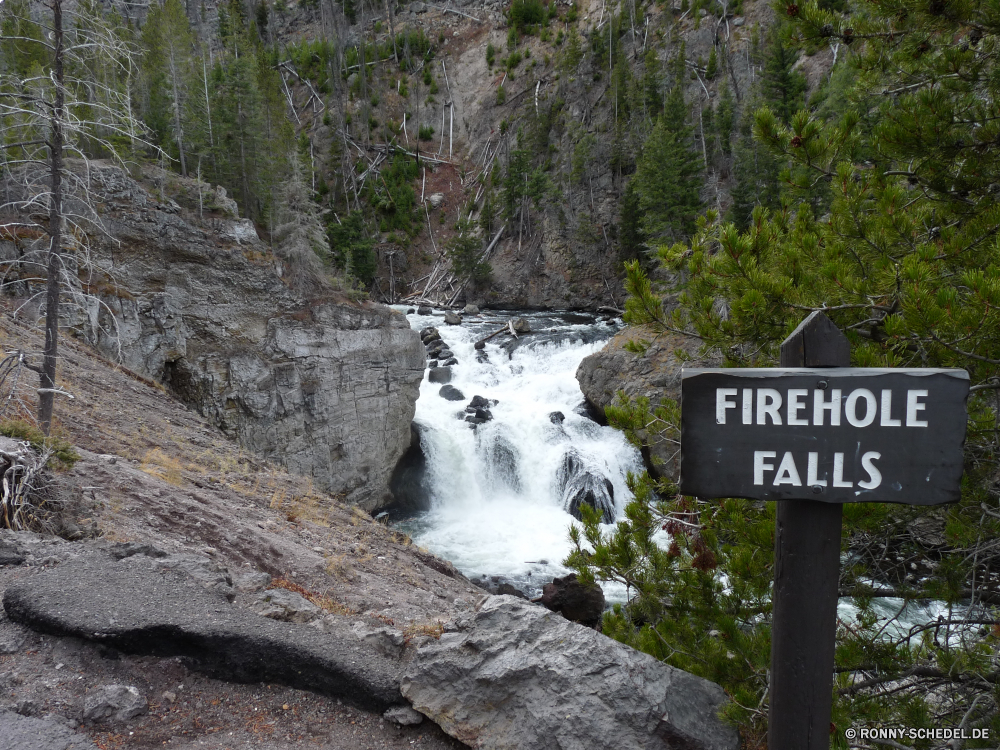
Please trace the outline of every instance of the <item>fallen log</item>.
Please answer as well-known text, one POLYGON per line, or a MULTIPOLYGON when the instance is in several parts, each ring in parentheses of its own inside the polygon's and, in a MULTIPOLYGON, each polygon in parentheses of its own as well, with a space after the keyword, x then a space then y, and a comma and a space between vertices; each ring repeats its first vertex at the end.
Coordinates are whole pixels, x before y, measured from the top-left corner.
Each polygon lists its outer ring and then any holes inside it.
POLYGON ((480 350, 485 347, 486 342, 498 335, 507 331, 509 327, 504 326, 499 329, 491 334, 477 341, 474 345, 474 349, 480 350))

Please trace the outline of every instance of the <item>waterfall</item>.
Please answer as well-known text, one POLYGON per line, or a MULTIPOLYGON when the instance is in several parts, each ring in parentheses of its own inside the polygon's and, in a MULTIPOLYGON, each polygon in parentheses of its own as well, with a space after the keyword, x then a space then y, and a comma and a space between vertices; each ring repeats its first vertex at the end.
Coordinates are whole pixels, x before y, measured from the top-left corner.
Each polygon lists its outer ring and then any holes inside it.
POLYGON ((461 325, 446 325, 441 315, 407 315, 413 329, 436 328, 443 342, 439 363, 453 357, 450 383, 431 382, 429 368, 422 383, 414 423, 420 439, 420 470, 406 475, 411 490, 418 482, 425 510, 395 523, 419 544, 451 562, 472 580, 490 575, 534 596, 549 579, 567 572, 560 564, 570 550, 568 527, 576 521, 571 513, 583 502, 598 508, 610 524, 619 516, 630 495, 626 485, 626 473, 641 471, 641 457, 619 431, 598 424, 589 416, 575 374, 581 359, 602 348, 621 323, 575 313, 502 313, 487 310, 480 316, 466 316, 461 325), (473 344, 520 315, 527 319, 533 332, 514 338, 507 334, 493 338, 479 351, 473 344))

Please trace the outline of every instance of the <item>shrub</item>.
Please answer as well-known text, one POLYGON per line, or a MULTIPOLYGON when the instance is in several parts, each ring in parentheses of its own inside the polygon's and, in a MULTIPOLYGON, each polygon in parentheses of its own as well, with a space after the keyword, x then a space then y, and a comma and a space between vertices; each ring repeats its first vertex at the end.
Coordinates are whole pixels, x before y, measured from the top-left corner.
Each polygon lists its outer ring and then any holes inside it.
POLYGON ((527 27, 533 26, 541 23, 547 18, 547 10, 540 0, 513 0, 509 13, 509 17, 511 25, 523 33, 527 27))
POLYGON ((423 141, 427 141, 431 140, 434 134, 434 130, 433 126, 427 125, 421 125, 418 130, 418 139, 423 141))
POLYGON ((0 423, 0 435, 27 442, 39 454, 48 449, 52 452, 50 460, 54 460, 60 468, 70 469, 81 458, 69 442, 60 436, 45 436, 41 430, 27 421, 16 419, 8 419, 0 423))
POLYGON ((488 43, 486 50, 486 61, 488 66, 492 68, 495 61, 495 57, 496 51, 494 46, 492 43, 488 43))

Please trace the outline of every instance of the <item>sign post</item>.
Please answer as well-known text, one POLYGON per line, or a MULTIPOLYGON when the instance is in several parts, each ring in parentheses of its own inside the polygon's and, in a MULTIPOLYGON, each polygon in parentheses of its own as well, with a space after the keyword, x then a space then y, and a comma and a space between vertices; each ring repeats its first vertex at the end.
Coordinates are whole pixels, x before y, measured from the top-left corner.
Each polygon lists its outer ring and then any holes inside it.
POLYGON ((682 371, 681 492, 703 498, 739 497, 779 501, 776 512, 768 750, 828 750, 830 732, 842 513, 844 502, 890 502, 931 505, 959 499, 969 382, 965 370, 850 368, 849 341, 822 312, 814 312, 781 344, 781 368, 693 370, 682 371))
MULTIPOLYGON (((813 499, 798 499, 778 503, 776 508, 774 580, 772 596, 771 665, 768 734, 769 750, 825 750, 829 747, 842 521, 842 505, 813 499)), ((781 344, 780 363, 782 367, 850 367, 850 349, 846 336, 823 313, 813 313, 781 344)))

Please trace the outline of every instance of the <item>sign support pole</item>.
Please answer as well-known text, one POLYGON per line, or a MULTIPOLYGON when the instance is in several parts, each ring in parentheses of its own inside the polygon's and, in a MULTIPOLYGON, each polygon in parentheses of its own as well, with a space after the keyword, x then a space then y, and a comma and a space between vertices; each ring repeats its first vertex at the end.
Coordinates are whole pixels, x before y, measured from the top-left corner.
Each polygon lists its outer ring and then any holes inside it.
MULTIPOLYGON (((841 504, 804 499, 777 501, 776 514, 768 741, 768 750, 828 750, 830 741, 834 660, 842 520, 841 504)), ((814 312, 782 343, 780 361, 782 367, 846 367, 850 365, 850 347, 846 336, 821 312, 814 312)))

